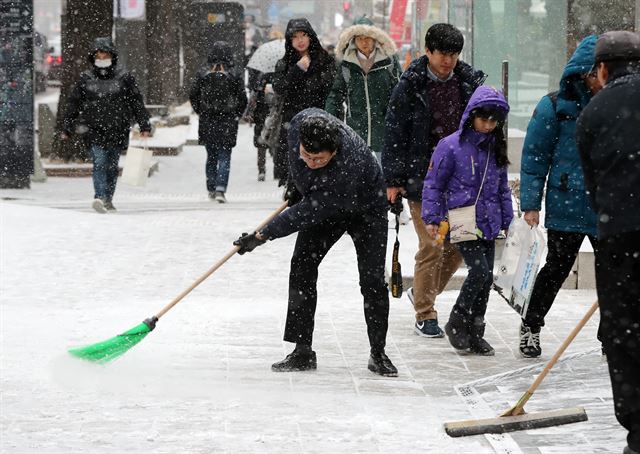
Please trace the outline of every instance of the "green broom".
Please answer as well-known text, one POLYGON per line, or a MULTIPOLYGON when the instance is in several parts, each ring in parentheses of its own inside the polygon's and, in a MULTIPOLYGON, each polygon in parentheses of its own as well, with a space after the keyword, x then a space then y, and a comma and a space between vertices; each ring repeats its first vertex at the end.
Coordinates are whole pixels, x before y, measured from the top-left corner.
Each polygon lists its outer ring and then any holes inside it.
MULTIPOLYGON (((68 350, 71 355, 89 361, 99 363, 107 363, 121 356, 141 341, 155 328, 157 321, 194 289, 212 274, 234 255, 240 248, 236 246, 194 282, 190 287, 185 290, 154 316, 148 318, 138 325, 121 334, 101 342, 82 347, 72 348, 68 350)), ((283 211, 289 203, 285 202, 264 221, 256 230, 260 230, 283 211)))

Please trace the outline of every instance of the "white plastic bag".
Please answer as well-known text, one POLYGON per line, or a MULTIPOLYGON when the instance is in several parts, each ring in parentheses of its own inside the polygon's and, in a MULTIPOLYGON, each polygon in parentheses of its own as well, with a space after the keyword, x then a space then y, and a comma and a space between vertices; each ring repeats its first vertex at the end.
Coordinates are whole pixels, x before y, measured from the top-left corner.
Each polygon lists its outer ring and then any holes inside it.
POLYGON ((129 147, 126 155, 125 162, 122 174, 121 181, 127 184, 135 186, 145 186, 151 165, 151 159, 153 154, 153 150, 131 147, 129 147))
POLYGON ((504 249, 494 273, 494 279, 496 286, 504 290, 510 306, 523 317, 526 315, 530 298, 542 258, 546 251, 546 240, 540 227, 531 228, 522 218, 514 218, 510 226, 504 249))

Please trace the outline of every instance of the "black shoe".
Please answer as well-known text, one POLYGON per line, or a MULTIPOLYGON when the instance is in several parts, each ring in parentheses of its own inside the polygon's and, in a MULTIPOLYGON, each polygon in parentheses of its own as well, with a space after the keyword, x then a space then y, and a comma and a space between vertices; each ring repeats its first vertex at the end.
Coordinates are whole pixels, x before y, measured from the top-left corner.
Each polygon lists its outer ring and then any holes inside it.
POLYGON ((392 363, 388 357, 384 352, 371 352, 370 357, 368 363, 368 369, 373 372, 382 376, 389 377, 397 377, 398 373, 397 369, 392 363))
POLYGON ((461 350, 467 350, 471 347, 470 340, 470 335, 467 320, 461 315, 453 311, 452 311, 448 321, 445 326, 445 332, 451 345, 456 349, 461 350))
POLYGON ((535 358, 541 356, 540 337, 540 328, 532 328, 527 326, 523 323, 521 323, 519 335, 520 339, 519 346, 519 350, 522 356, 526 358, 535 358))
POLYGON ((317 369, 317 364, 316 353, 313 351, 303 352, 296 349, 283 360, 272 364, 271 369, 275 372, 287 372, 298 371, 313 370, 317 369))
POLYGON ((104 208, 108 211, 117 211, 115 207, 111 201, 109 200, 105 201, 104 202, 104 208))
POLYGON ((495 356, 495 351, 491 345, 484 339, 485 324, 473 324, 470 329, 470 345, 469 352, 473 354, 484 356, 495 356))
POLYGON ((257 180, 260 182, 266 181, 265 180, 265 173, 263 172, 259 172, 257 180))

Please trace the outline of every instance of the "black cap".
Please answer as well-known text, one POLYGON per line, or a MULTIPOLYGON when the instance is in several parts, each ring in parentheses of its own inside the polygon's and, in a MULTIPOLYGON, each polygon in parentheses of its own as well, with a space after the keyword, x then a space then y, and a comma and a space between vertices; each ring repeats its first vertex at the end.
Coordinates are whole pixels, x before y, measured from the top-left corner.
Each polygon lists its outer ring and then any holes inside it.
POLYGON ((595 59, 596 63, 618 60, 626 61, 633 60, 640 60, 640 34, 628 31, 610 31, 599 36, 596 43, 595 54, 595 59))

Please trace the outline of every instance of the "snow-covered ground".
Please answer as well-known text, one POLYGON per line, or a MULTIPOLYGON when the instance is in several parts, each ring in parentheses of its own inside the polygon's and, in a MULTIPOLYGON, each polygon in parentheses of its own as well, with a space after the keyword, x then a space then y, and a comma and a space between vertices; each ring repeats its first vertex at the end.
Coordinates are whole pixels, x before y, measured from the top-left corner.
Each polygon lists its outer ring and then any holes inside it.
MULTIPOLYGON (((159 158, 160 168, 144 189, 119 186, 114 200, 119 212, 101 216, 91 210, 91 179, 53 178, 28 190, 0 190, 1 240, 0 453, 119 453, 137 451, 156 453, 420 453, 621 453, 625 435, 614 419, 607 370, 596 340, 597 317, 590 322, 527 406, 529 412, 584 405, 590 417, 589 422, 504 435, 450 439, 441 428, 444 421, 496 416, 515 402, 596 296, 594 291, 561 291, 543 332, 543 359, 523 360, 517 353, 518 316, 494 294, 489 304, 487 337, 497 350, 493 359, 457 354, 444 339, 422 339, 412 333, 413 311, 407 298, 392 299, 387 352, 399 369, 398 379, 376 377, 366 369, 368 347, 352 242, 347 238, 339 242, 321 266, 315 340, 319 366, 316 372, 277 374, 270 371, 270 363, 281 359, 292 347, 281 340, 286 309, 288 267, 295 236, 270 243, 245 256, 235 256, 162 319, 154 332, 121 359, 103 367, 68 357, 67 347, 92 343, 125 331, 162 308, 230 249, 231 243, 242 231, 249 231, 280 204, 280 192, 272 180, 259 184, 249 127, 241 125, 241 137, 233 155, 228 205, 219 205, 207 199, 204 183, 204 149, 187 146, 181 156, 159 158)), ((440 319, 443 324, 458 292, 450 291, 439 298, 440 319)))

